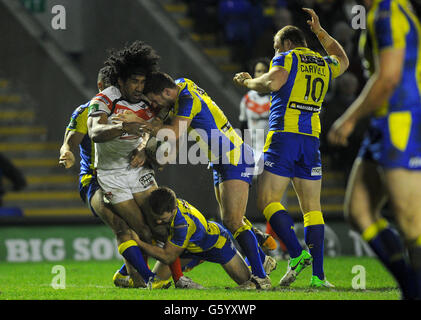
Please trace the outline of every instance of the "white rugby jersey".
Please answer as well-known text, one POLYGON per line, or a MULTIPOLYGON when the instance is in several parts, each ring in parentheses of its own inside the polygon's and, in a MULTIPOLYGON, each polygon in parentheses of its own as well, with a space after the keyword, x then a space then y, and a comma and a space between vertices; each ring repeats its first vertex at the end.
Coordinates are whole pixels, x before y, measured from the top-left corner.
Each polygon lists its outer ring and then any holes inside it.
MULTIPOLYGON (((100 143, 95 143, 95 167, 99 170, 106 170, 126 168, 129 166, 129 155, 142 141, 142 137, 133 136, 126 133, 109 141, 100 143)), ((117 87, 111 86, 99 93, 92 99, 89 114, 90 115, 97 112, 104 112, 108 114, 108 124, 112 123, 111 116, 121 113, 127 110, 133 111, 138 116, 150 122, 155 116, 155 114, 151 107, 147 103, 143 101, 133 104, 127 101, 121 100, 121 93, 117 87), (95 103, 99 106, 92 107, 95 103)))
POLYGON ((251 132, 252 136, 252 142, 255 152, 262 152, 263 148, 264 142, 265 137, 268 131, 269 125, 268 121, 269 117, 270 109, 270 94, 266 95, 260 95, 256 90, 250 90, 242 99, 240 105, 240 110, 239 121, 247 121, 248 128, 251 132), (264 134, 256 134, 258 128, 259 129, 263 130, 264 134))

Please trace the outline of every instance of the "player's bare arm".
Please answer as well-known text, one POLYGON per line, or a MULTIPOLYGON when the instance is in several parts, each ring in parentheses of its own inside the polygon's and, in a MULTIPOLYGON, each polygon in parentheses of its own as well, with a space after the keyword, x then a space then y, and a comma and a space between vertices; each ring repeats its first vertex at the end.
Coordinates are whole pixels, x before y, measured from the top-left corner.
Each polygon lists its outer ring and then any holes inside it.
POLYGON ((181 254, 185 249, 174 245, 171 242, 167 241, 163 248, 140 241, 139 244, 140 248, 145 251, 147 255, 151 256, 165 264, 169 265, 175 261, 181 254))
POLYGON ((358 120, 367 116, 377 109, 386 101, 390 98, 401 78, 405 53, 405 49, 387 49, 380 53, 379 63, 376 71, 368 81, 358 98, 354 102, 340 118, 336 120, 328 134, 329 143, 346 146, 348 137, 353 131, 358 120))
POLYGON ((348 69, 349 65, 349 60, 345 51, 342 46, 321 27, 320 23, 319 18, 313 9, 304 8, 302 9, 311 16, 311 20, 306 21, 310 27, 312 31, 317 37, 325 50, 329 56, 331 56, 339 61, 340 65, 340 75, 344 73, 348 69))
POLYGON ((139 127, 143 132, 147 132, 156 137, 157 132, 162 128, 164 121, 159 115, 150 121, 146 121, 145 119, 139 117, 133 112, 129 111, 125 111, 124 113, 116 115, 111 118, 116 124, 121 123, 119 122, 130 124, 135 124, 139 125, 139 127))
POLYGON ((277 91, 286 83, 289 74, 287 70, 283 68, 279 67, 273 67, 268 72, 264 74, 259 77, 253 79, 250 74, 245 72, 237 73, 234 77, 234 83, 247 88, 250 90, 254 90, 260 93, 267 93, 277 91))
POLYGON ((93 141, 99 143, 109 141, 126 133, 134 135, 140 135, 140 131, 141 125, 137 123, 116 122, 111 124, 108 123, 108 115, 103 112, 99 112, 89 116, 88 121, 88 131, 89 135, 93 141))
POLYGON ((71 168, 75 162, 75 157, 74 155, 79 145, 82 141, 85 135, 79 132, 67 130, 64 137, 64 141, 60 149, 59 164, 63 166, 67 169, 71 168))

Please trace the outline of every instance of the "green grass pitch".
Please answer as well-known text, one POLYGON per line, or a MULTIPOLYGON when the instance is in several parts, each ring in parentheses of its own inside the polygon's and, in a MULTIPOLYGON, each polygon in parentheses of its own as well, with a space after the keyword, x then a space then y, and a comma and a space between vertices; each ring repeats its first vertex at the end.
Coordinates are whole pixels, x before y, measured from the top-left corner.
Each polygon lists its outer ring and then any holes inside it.
MULTIPOLYGON (((400 293, 393 278, 375 258, 338 257, 337 258, 325 258, 325 272, 328 280, 335 285, 335 289, 314 290, 308 287, 311 274, 311 267, 304 270, 290 288, 280 290, 278 283, 287 268, 287 261, 278 261, 278 268, 270 275, 274 289, 270 291, 245 291, 226 289, 226 287, 234 288, 236 284, 226 275, 221 266, 210 263, 205 263, 185 274, 205 286, 207 290, 189 290, 175 289, 173 285, 166 290, 124 289, 115 287, 112 282, 113 273, 123 264, 120 260, 79 262, 74 261, 21 263, 0 263, 0 300, 216 300, 364 300, 400 300, 400 293), (62 265, 65 270, 65 289, 54 289, 51 285, 53 277, 57 274, 51 273, 54 265, 62 265), (365 270, 366 289, 354 289, 352 284, 356 282, 361 284, 362 276, 361 270, 365 270), (354 266, 362 266, 357 273, 352 271, 354 266)), ((150 265, 155 264, 151 260, 150 265)))

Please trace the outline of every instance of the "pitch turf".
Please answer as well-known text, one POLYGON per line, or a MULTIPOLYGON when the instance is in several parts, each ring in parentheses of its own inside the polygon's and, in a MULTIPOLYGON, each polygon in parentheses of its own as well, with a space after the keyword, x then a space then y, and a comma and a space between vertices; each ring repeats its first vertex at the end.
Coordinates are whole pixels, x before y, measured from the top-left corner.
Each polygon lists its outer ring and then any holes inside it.
POLYGON ((278 267, 270 276, 275 289, 270 291, 254 291, 248 292, 224 288, 228 287, 233 288, 237 285, 228 277, 219 265, 208 263, 201 264, 186 275, 208 288, 207 290, 187 290, 175 289, 173 285, 168 290, 123 289, 114 287, 112 280, 113 273, 123 264, 119 260, 98 262, 79 262, 75 261, 21 263, 0 263, 0 300, 156 300, 303 300, 396 300, 400 298, 400 294, 393 279, 378 261, 372 258, 339 257, 339 258, 325 258, 325 270, 327 278, 337 288, 320 290, 309 289, 308 285, 311 274, 311 267, 304 270, 289 289, 279 289, 278 283, 287 268, 287 261, 278 261, 278 267), (53 289, 51 283, 54 276, 51 269, 58 264, 64 266, 66 274, 65 289, 53 289), (352 284, 355 276, 354 282, 360 285, 362 280, 361 267, 357 267, 353 272, 353 266, 362 266, 365 270, 366 290, 360 290, 353 289, 352 284))

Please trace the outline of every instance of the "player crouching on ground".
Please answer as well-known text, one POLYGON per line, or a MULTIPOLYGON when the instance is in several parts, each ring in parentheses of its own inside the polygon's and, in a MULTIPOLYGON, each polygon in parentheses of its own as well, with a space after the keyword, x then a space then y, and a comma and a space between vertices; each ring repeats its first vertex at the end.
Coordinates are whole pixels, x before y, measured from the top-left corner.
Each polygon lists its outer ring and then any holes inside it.
MULTIPOLYGON (((194 207, 184 200, 178 199, 173 191, 166 187, 160 187, 152 192, 149 196, 148 201, 151 208, 156 223, 160 225, 167 225, 169 228, 169 238, 162 248, 142 241, 139 242, 139 246, 149 255, 155 258, 165 265, 171 264, 178 256, 183 267, 190 266, 201 261, 207 261, 220 264, 231 278, 240 285, 252 279, 250 271, 246 263, 234 245, 228 231, 221 225, 215 222, 207 221, 203 215, 194 207)), ((159 267, 154 270, 161 279, 167 279, 170 275, 159 271, 159 267)))

